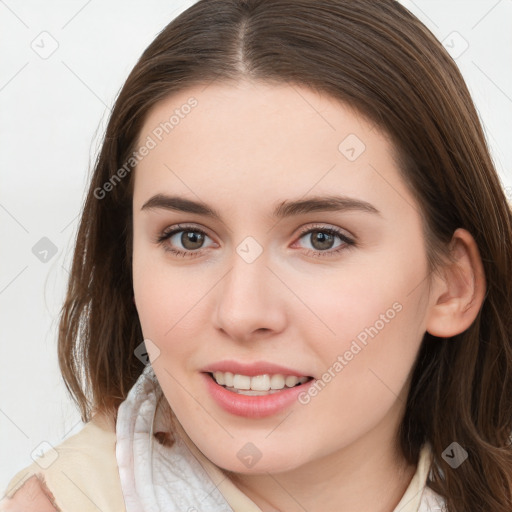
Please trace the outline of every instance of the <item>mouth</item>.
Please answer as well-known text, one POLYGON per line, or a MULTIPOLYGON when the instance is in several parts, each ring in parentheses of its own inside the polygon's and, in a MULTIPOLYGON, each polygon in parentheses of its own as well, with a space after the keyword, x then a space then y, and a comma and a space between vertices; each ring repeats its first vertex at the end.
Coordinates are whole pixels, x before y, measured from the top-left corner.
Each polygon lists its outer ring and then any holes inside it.
POLYGON ((281 413, 298 402, 299 398, 303 393, 307 393, 309 387, 315 384, 314 376, 298 376, 278 374, 264 374, 252 376, 215 371, 204 371, 200 373, 203 378, 206 392, 215 403, 221 408, 232 415, 252 419, 258 419, 281 413))
POLYGON ((249 396, 266 396, 282 392, 292 388, 296 388, 304 385, 313 380, 313 376, 299 376, 276 374, 266 374, 250 376, 217 371, 215 372, 207 372, 207 374, 216 384, 233 393, 249 396))

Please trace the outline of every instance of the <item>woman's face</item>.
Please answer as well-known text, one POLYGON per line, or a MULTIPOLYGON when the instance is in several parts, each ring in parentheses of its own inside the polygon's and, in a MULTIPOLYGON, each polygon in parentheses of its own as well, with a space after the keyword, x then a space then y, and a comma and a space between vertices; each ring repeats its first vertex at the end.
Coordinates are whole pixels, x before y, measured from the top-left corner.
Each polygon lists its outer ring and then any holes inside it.
POLYGON ((140 161, 136 167, 133 203, 133 273, 135 300, 150 359, 168 402, 191 439, 207 457, 220 467, 241 473, 286 471, 345 453, 357 445, 368 449, 394 440, 404 407, 410 373, 426 328, 430 305, 426 252, 419 207, 401 179, 393 157, 393 148, 383 134, 345 105, 301 87, 242 82, 236 85, 218 84, 188 89, 157 104, 148 116, 139 137, 140 161), (209 374, 217 368, 219 380, 239 389, 293 386, 295 380, 277 376, 314 377, 299 386, 259 396, 246 396, 215 383, 209 374))

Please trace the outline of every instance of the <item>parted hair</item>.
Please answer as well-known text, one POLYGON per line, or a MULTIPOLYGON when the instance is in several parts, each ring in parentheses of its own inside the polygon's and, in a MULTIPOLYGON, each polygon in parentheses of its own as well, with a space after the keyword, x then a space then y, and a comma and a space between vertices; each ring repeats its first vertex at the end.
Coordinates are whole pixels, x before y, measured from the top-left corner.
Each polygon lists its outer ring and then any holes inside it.
POLYGON ((445 498, 449 512, 511 512, 512 501, 512 214, 490 154, 474 102, 454 61, 429 29, 402 5, 393 0, 200 0, 170 22, 144 51, 117 96, 93 170, 78 229, 68 289, 60 317, 58 347, 60 368, 67 388, 86 422, 98 411, 115 413, 145 366, 133 353, 144 339, 133 299, 132 272, 132 212, 133 172, 129 172, 107 193, 97 193, 130 159, 150 108, 169 95, 195 85, 249 79, 266 83, 303 85, 351 106, 390 137, 396 152, 400 172, 421 209, 430 270, 434 272, 445 255, 455 229, 466 228, 476 241, 482 259, 487 287, 485 298, 477 317, 468 329, 452 338, 439 338, 425 333, 414 367, 404 415, 399 431, 399 445, 409 463, 417 463, 422 444, 430 442, 434 457, 428 485, 445 498), (468 452, 468 459, 455 470, 446 463, 441 453, 454 441, 468 452))

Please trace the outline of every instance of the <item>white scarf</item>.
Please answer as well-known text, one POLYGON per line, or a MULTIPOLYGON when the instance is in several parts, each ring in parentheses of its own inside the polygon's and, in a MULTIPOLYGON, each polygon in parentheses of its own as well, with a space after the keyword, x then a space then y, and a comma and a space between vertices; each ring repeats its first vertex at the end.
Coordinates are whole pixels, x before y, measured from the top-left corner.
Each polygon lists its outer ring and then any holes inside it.
POLYGON ((171 447, 159 443, 154 437, 154 432, 169 431, 169 416, 165 415, 165 398, 161 401, 162 391, 152 368, 149 363, 130 391, 126 399, 119 407, 116 425, 116 452, 122 489, 125 500, 126 512, 197 512, 201 511, 224 512, 234 512, 180 436, 174 434, 175 442, 171 447))
MULTIPOLYGON (((127 512, 234 512, 219 489, 224 485, 229 485, 232 498, 237 504, 237 510, 260 510, 253 502, 227 482, 220 472, 212 469, 218 482, 214 482, 199 460, 206 466, 212 466, 193 444, 179 423, 174 420, 171 428, 175 442, 170 446, 162 444, 156 440, 154 434, 160 432, 169 432, 169 419, 174 416, 162 391, 152 367, 149 363, 118 409, 116 425, 116 457, 127 512)), ((421 467, 414 478, 419 479, 406 493, 394 512, 431 512, 444 510, 444 500, 428 487, 423 488, 428 460, 420 461, 421 467), (416 496, 415 488, 422 489, 421 502, 416 496), (420 501, 419 506, 411 503, 420 501)))

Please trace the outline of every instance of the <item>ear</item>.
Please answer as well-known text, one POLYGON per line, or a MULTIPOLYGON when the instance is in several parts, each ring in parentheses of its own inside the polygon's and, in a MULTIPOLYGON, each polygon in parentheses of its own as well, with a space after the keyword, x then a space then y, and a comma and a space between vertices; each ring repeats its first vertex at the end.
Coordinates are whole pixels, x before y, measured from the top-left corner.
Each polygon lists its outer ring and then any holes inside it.
POLYGON ((427 332, 438 337, 448 338, 461 333, 468 329, 475 319, 482 305, 486 290, 486 281, 482 261, 475 240, 467 230, 460 228, 454 232, 450 245, 450 250, 454 261, 446 263, 435 276, 432 288, 431 304, 427 321, 427 332))

